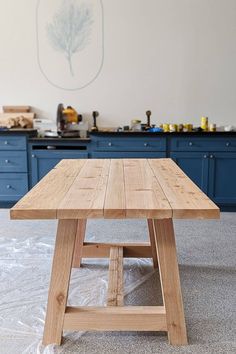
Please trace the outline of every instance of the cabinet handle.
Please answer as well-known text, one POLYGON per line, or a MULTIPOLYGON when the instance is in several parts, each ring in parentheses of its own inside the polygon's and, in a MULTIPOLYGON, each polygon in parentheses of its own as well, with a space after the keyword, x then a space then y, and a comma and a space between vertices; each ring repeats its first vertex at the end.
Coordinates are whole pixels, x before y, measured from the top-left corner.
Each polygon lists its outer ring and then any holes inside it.
POLYGON ((147 147, 150 145, 148 143, 144 143, 144 146, 147 147))
POLYGON ((36 155, 32 154, 32 158, 35 158, 35 156, 36 155))
POLYGON ((9 160, 7 159, 6 158, 5 163, 9 163, 9 160))
POLYGON ((110 146, 111 148, 112 144, 111 141, 110 143, 109 141, 108 146, 110 146))
POLYGON ((210 158, 213 159, 214 157, 214 155, 210 155, 210 158))
POLYGON ((228 148, 230 146, 230 142, 227 142, 226 145, 228 148))
POLYGON ((204 158, 207 159, 208 157, 208 155, 204 155, 204 158))
POLYGON ((5 141, 4 144, 7 145, 8 145, 8 141, 5 141))
POLYGON ((193 143, 191 142, 189 142, 189 146, 193 146, 193 143))
POLYGON ((6 187, 7 189, 11 189, 12 188, 11 185, 7 185, 6 187))

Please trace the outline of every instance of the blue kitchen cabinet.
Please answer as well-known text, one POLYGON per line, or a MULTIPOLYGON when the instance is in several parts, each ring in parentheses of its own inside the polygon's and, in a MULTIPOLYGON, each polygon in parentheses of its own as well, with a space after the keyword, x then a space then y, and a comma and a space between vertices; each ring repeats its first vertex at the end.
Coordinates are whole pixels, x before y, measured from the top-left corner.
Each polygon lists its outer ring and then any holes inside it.
POLYGON ((170 155, 188 176, 214 201, 218 205, 226 210, 233 210, 236 206, 236 136, 221 137, 207 136, 203 136, 201 137, 189 137, 185 138, 177 137, 173 137, 170 142, 170 149, 176 151, 170 151, 170 155))
POLYGON ((236 152, 216 152, 209 155, 209 180, 208 195, 218 204, 222 206, 231 206, 236 205, 236 152))
POLYGON ((27 135, 17 135, 12 134, 8 135, 0 132, 0 207, 6 207, 11 206, 27 193, 28 189, 28 172, 27 149, 27 135))
POLYGON ((208 185, 209 173, 208 175, 209 167, 209 154, 202 152, 170 152, 170 156, 187 175, 192 181, 198 185, 200 189, 206 193, 208 192, 208 185))
POLYGON ((16 202, 28 192, 28 177, 27 173, 0 173, 0 206, 4 206, 3 203, 14 203, 16 202))
POLYGON ((88 153, 74 150, 69 151, 67 150, 36 150, 32 152, 31 157, 31 172, 32 170, 31 179, 31 186, 34 186, 41 179, 52 169, 63 159, 79 159, 88 158, 88 153))
POLYGON ((130 135, 118 137, 114 134, 112 135, 104 133, 100 135, 92 135, 91 152, 91 157, 94 158, 161 158, 166 157, 166 152, 167 146, 165 137, 149 136, 130 136, 130 135))
POLYGON ((103 151, 99 152, 100 151, 96 151, 92 153, 92 158, 112 158, 116 159, 125 158, 164 158, 166 157, 166 153, 164 152, 143 152, 127 151, 119 152, 113 151, 107 152, 103 151))

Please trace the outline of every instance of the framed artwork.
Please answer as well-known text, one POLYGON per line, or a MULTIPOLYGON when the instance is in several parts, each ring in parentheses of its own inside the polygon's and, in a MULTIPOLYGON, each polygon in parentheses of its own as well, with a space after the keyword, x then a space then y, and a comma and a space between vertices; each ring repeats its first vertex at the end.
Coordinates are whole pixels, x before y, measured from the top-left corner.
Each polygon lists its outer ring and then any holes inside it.
POLYGON ((66 90, 78 90, 86 87, 92 83, 98 76, 102 69, 104 58, 104 13, 102 0, 38 0, 36 12, 36 18, 37 52, 39 67, 46 80, 56 87, 66 90))

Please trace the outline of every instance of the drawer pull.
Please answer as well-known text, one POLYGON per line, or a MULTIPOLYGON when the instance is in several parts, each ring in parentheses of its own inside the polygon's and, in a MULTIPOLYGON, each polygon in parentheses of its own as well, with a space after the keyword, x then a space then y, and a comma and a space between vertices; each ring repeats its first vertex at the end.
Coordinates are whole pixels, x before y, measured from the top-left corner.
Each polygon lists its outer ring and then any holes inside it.
POLYGON ((11 185, 7 185, 6 187, 7 189, 11 189, 12 188, 11 185))
POLYGON ((207 159, 209 157, 206 155, 204 155, 204 158, 207 159))
POLYGON ((210 155, 210 158, 213 159, 214 157, 214 155, 210 155))
POLYGON ((6 158, 5 163, 7 163, 8 165, 9 161, 8 158, 7 160, 6 158))
POLYGON ((191 142, 189 142, 189 146, 193 146, 193 143, 191 142))
POLYGON ((147 147, 150 145, 148 143, 144 143, 144 146, 147 147))
POLYGON ((8 141, 5 141, 4 144, 7 145, 8 145, 8 141))
POLYGON ((227 142, 226 145, 228 148, 230 146, 230 142, 227 142))
POLYGON ((112 145, 111 141, 110 143, 109 141, 108 146, 111 147, 112 145))
POLYGON ((35 158, 35 156, 36 155, 32 154, 32 158, 35 158))

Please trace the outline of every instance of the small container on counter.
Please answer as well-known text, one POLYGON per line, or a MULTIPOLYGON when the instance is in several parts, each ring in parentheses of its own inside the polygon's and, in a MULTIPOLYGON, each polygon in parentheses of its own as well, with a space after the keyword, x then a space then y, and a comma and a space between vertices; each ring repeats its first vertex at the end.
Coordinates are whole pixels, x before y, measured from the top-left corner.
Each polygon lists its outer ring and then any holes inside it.
POLYGON ((179 124, 178 127, 178 132, 183 132, 184 130, 184 125, 183 124, 179 124))
POLYGON ((210 124, 209 129, 210 132, 216 132, 216 124, 212 123, 214 124, 210 124))
POLYGON ((134 131, 140 131, 142 130, 141 121, 142 120, 134 119, 131 121, 131 130, 134 131))
POLYGON ((184 124, 184 130, 182 131, 188 132, 192 132, 193 130, 193 124, 184 124))
POLYGON ((163 124, 163 131, 165 132, 169 132, 170 130, 170 124, 163 124))
POLYGON ((177 132, 178 130, 178 125, 176 124, 170 124, 169 127, 169 131, 172 132, 177 132))
POLYGON ((208 117, 202 117, 201 120, 201 127, 203 131, 208 131, 208 117))

